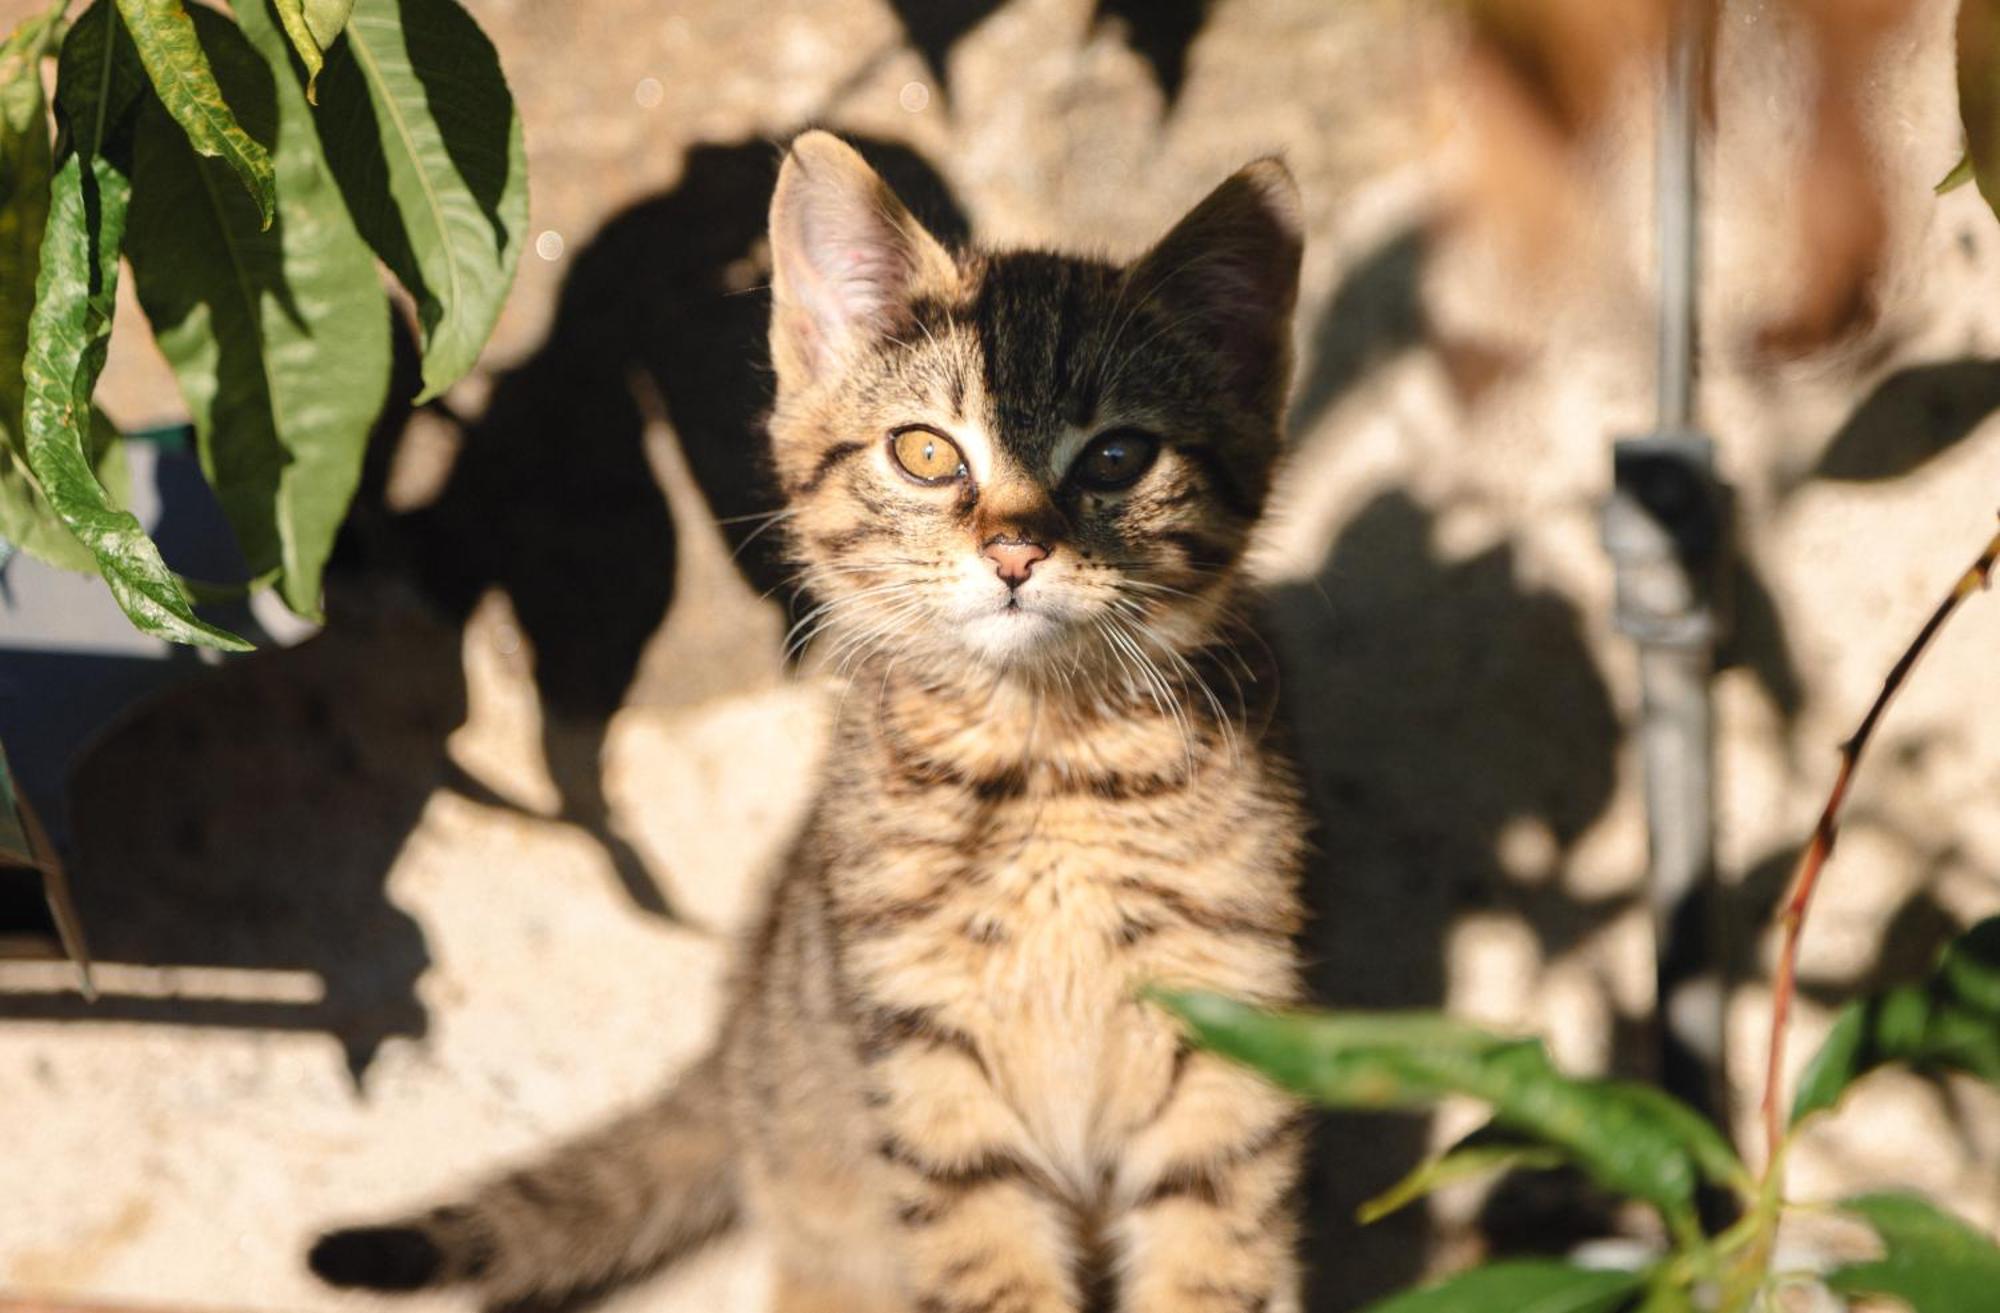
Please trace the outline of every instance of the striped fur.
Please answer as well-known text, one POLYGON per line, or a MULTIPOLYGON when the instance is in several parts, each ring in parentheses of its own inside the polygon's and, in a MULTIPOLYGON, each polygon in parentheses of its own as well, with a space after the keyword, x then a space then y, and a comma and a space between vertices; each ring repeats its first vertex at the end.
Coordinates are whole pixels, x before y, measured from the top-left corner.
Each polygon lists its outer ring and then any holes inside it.
POLYGON ((1239 559, 1273 476, 1299 252, 1296 198, 1281 166, 1260 161, 1230 180, 1131 266, 1039 253, 946 253, 844 144, 815 132, 794 143, 773 201, 773 457, 792 512, 784 523, 816 606, 803 623, 821 659, 848 682, 820 795, 742 968, 718 1056, 664 1104, 427 1217, 322 1239, 313 1266, 330 1280, 388 1288, 467 1280, 501 1301, 576 1289, 667 1258, 745 1212, 774 1238, 782 1311, 923 1313, 1243 1313, 1297 1309, 1292 1198, 1303 1131, 1296 1108, 1253 1075, 1190 1048, 1136 993, 1147 981, 1199 985, 1269 1002, 1295 998, 1301 815, 1290 770, 1265 742, 1270 682, 1239 628, 1239 559), (1137 432, 1159 455, 1128 488, 1092 488, 1078 470, 1098 435, 1137 432), (898 472, 892 436, 915 424, 957 445, 965 476, 924 485, 898 472), (1041 551, 1010 588, 994 548, 1041 551))

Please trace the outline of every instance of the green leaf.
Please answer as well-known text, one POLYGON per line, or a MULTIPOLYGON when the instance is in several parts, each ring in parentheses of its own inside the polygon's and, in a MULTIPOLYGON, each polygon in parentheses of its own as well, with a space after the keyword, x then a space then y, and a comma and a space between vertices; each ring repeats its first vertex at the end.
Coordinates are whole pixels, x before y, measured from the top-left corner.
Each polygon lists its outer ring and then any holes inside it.
MULTIPOLYGON (((303 0, 272 0, 282 27, 305 68, 307 73, 306 95, 309 102, 317 103, 316 82, 324 62, 324 47, 316 40, 306 20, 303 0)), ((245 0, 252 4, 256 0, 245 0)))
POLYGON ((271 223, 275 209, 275 172, 266 145, 244 130, 220 89, 198 37, 193 17, 180 0, 118 0, 118 7, 157 95, 197 153, 227 162, 257 204, 263 227, 271 223))
POLYGON ((274 224, 261 231, 257 214, 217 163, 196 158, 156 102, 143 108, 137 128, 138 164, 127 245, 139 298, 192 413, 199 456, 253 575, 278 568, 280 595, 295 613, 317 619, 323 567, 359 477, 369 431, 385 400, 390 367, 389 308, 372 256, 356 231, 325 167, 312 118, 289 68, 284 38, 257 3, 239 7, 240 28, 203 9, 194 13, 206 57, 248 126, 274 142, 279 202, 274 224))
POLYGON ((27 324, 34 297, 34 280, 49 203, 49 189, 53 163, 48 117, 40 64, 50 49, 56 26, 48 14, 24 22, 0 47, 0 434, 14 451, 20 451, 21 359, 25 353, 27 324))
POLYGON ((40 858, 29 839, 19 811, 10 769, 4 751, 0 751, 0 858, 13 865, 34 867, 39 864, 40 858))
POLYGON ((341 48, 330 52, 322 76, 326 103, 319 116, 326 155, 363 236, 416 302, 421 339, 423 388, 418 403, 438 396, 473 366, 491 333, 516 271, 528 218, 525 162, 520 123, 493 46, 454 0, 356 0, 341 48))
POLYGON ((1966 139, 1966 159, 1983 199, 2000 213, 2000 0, 1961 0, 1956 29, 1957 70, 1960 112, 1966 139))
POLYGON ((353 0, 272 0, 281 25, 307 71, 306 99, 317 104, 316 80, 324 62, 324 54, 344 28, 353 6, 353 0))
POLYGON ((329 48, 346 27, 354 6, 354 0, 304 0, 304 17, 311 35, 323 51, 329 48))
MULTIPOLYGON (((26 464, 23 424, 24 383, 22 371, 49 202, 53 158, 40 63, 53 50, 61 29, 59 5, 22 24, 0 48, 0 538, 48 563, 81 572, 97 574, 95 555, 72 535, 46 499, 26 464)), ((90 446, 94 470, 115 501, 124 500, 128 478, 117 433, 100 412, 93 411, 90 446)))
POLYGON ((1552 1146, 1537 1144, 1489 1124, 1418 1166, 1395 1185, 1358 1206, 1356 1219, 1363 1225, 1371 1224, 1446 1186, 1515 1169, 1541 1170, 1561 1167, 1568 1159, 1552 1146))
POLYGON ((1934 185, 1934 194, 1943 195, 1953 191, 1973 180, 1974 173, 1970 154, 1962 156, 1949 172, 1934 185))
MULTIPOLYGON (((72 534, 44 496, 21 455, 0 446, 0 540, 22 549, 49 565, 88 574, 99 574, 96 556, 72 534)), ((89 446, 93 472, 114 506, 128 503, 130 479, 122 438, 102 411, 92 407, 89 446)))
POLYGON ((78 987, 86 999, 96 999, 89 954, 82 926, 61 861, 49 843, 48 836, 26 800, 17 794, 4 752, 0 750, 0 857, 15 865, 33 869, 39 877, 45 899, 65 953, 78 972, 78 987))
POLYGON ((40 64, 51 48, 57 29, 52 12, 26 21, 0 46, 0 538, 58 566, 95 573, 95 558, 69 533, 41 493, 25 465, 25 440, 22 428, 24 389, 22 373, 43 233, 47 219, 53 158, 40 64))
POLYGON ((1631 1313, 1698 1313, 1697 1306, 1691 1293, 1681 1285, 1663 1282, 1653 1285, 1646 1293, 1645 1298, 1631 1309, 1631 1313))
POLYGON ((195 617, 187 597, 134 516, 116 508, 94 472, 91 395, 104 361, 110 332, 122 236, 131 194, 129 112, 140 86, 135 57, 110 0, 100 0, 72 27, 61 50, 57 102, 62 144, 51 183, 49 219, 44 237, 24 371, 24 433, 27 463, 58 517, 92 554, 115 599, 140 629, 176 641, 243 650, 250 644, 195 617))
POLYGON ((1697 1183, 1703 1178, 1744 1191, 1748 1176, 1716 1129, 1668 1095, 1630 1082, 1570 1079, 1554 1069, 1540 1043, 1503 1038, 1436 1014, 1354 1015, 1271 1012, 1207 994, 1160 993, 1154 996, 1186 1020, 1199 1043, 1256 1068, 1315 1102, 1348 1109, 1422 1106, 1450 1094, 1466 1094, 1492 1105, 1496 1124, 1561 1149, 1592 1177, 1613 1189, 1650 1202, 1678 1220, 1688 1218, 1697 1183))
POLYGON ((1881 1259, 1839 1268, 1826 1278, 1826 1285, 1843 1294, 1893 1297, 1905 1303, 1916 1313, 1985 1313, 1995 1307, 1996 1291, 2000 1291, 2000 1250, 1988 1236, 1924 1200, 1909 1195, 1877 1194, 1845 1200, 1840 1207, 1865 1219, 1881 1237, 1886 1251, 1881 1259))
POLYGON ((1813 1113, 1834 1108, 1848 1088, 1867 1073, 1892 1062, 1904 1062, 1920 1069, 1962 1071, 2000 1085, 2000 916, 1983 921, 1945 947, 1928 981, 1901 985, 1855 1001, 1842 1010, 1821 1047, 1802 1074, 1791 1114, 1794 1125, 1813 1113))
POLYGON ((22 460, 10 449, 0 449, 0 543, 24 550, 45 563, 61 568, 88 574, 97 574, 96 557, 70 533, 54 510, 49 506, 22 460))
POLYGON ((1989 1017, 2000 1018, 2000 915, 1975 923, 1945 947, 1941 954, 1936 974, 1942 988, 1963 1007, 1989 1017))
POLYGON ((63 147, 80 151, 89 159, 116 144, 124 144, 121 132, 134 105, 146 87, 145 75, 129 33, 121 22, 114 3, 94 3, 75 21, 64 40, 59 59, 56 100, 63 147))
POLYGON ((1646 1281, 1642 1273, 1580 1268, 1552 1260, 1516 1260, 1482 1266, 1414 1291, 1404 1292, 1369 1306, 1365 1313, 1615 1313, 1629 1306, 1646 1281))

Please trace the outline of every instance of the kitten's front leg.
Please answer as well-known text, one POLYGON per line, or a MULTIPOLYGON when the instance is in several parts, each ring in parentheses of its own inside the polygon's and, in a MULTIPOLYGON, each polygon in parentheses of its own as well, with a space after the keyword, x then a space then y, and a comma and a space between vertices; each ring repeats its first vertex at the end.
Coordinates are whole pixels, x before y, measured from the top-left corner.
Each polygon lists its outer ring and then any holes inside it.
POLYGON ((1117 1179, 1123 1208, 1113 1230, 1123 1258, 1121 1313, 1296 1313, 1299 1306, 1294 1189, 1305 1139, 1305 1124, 1296 1106, 1256 1076, 1209 1054, 1188 1054, 1159 1112, 1130 1140, 1117 1179))
POLYGON ((971 1039, 927 1019, 918 1024, 905 1018, 871 1057, 872 1092, 883 1133, 877 1148, 890 1180, 895 1222, 901 1234, 913 1301, 918 1313, 1075 1313, 1080 1301, 1074 1269, 1075 1239, 1067 1208, 1025 1152, 1026 1139, 1017 1118, 992 1089, 971 1039))

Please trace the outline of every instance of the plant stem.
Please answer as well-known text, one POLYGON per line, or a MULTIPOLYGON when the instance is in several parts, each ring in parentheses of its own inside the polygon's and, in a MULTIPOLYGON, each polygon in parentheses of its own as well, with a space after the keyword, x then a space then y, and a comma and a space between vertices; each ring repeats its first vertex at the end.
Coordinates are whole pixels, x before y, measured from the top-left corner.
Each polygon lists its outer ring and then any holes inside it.
POLYGON ((1774 980, 1772 1016, 1762 1108, 1767 1145, 1766 1175, 1773 1173, 1780 1159, 1783 1140, 1783 1121, 1780 1110, 1784 1040, 1796 986, 1796 965, 1805 919, 1822 872, 1837 840, 1840 814, 1860 758, 1888 706, 1934 638, 1961 603, 1974 592, 1987 587, 2000 552, 2000 533, 1996 533, 1936 608, 1888 674, 1881 689, 1856 731, 1840 747, 1840 768, 1810 841, 1797 862, 1780 920, 1781 944, 1774 980))

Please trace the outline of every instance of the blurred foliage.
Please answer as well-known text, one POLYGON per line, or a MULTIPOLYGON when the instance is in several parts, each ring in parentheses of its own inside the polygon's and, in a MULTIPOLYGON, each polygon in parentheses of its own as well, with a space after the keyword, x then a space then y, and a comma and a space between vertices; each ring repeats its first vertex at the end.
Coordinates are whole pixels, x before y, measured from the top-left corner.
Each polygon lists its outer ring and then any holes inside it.
POLYGON ((1632 1268, 1609 1271, 1553 1262, 1492 1264, 1378 1304, 1369 1313, 1493 1313, 1525 1309, 1556 1313, 1754 1313, 1796 1305, 1800 1286, 1815 1285, 1828 1297, 1851 1294, 1898 1303, 1920 1313, 1968 1313, 1992 1307, 2000 1251, 1991 1238, 1929 1202, 1908 1196, 1867 1195, 1837 1205, 1874 1231, 1882 1257, 1822 1272, 1776 1269, 1779 1224, 1796 1206, 1786 1195, 1783 1165, 1800 1126, 1813 1114, 1833 1110, 1851 1085, 1885 1065, 1958 1072, 2000 1086, 2000 915, 1954 937, 1916 981, 1899 983, 1848 1006, 1803 1072, 1789 1121, 1779 1116, 1787 1019, 1797 988, 1797 950, 1815 892, 1834 850, 1848 790, 1889 705, 1962 603, 1987 587, 2000 563, 2000 533, 1995 533, 1946 593, 1890 670, 1854 733, 1841 746, 1839 768, 1809 843, 1800 850, 1780 912, 1763 1107, 1768 1152, 1760 1174, 1751 1172, 1718 1126, 1664 1090, 1634 1082, 1573 1077, 1558 1070, 1538 1041, 1506 1036, 1436 1013, 1371 1014, 1275 1011, 1213 995, 1155 989, 1151 997, 1177 1015, 1195 1043, 1246 1065, 1307 1100, 1336 1110, 1422 1108, 1453 1097, 1474 1099, 1491 1110, 1488 1124, 1360 1209, 1368 1223, 1450 1181, 1517 1168, 1572 1167, 1613 1195, 1650 1205, 1663 1222, 1664 1251, 1632 1268))
MULTIPOLYGON (((1831 1291, 1897 1300, 1919 1313, 1970 1313, 1991 1308, 2000 1269, 2000 1245, 1930 1202, 1904 1195, 1862 1195, 1839 1206, 1876 1232, 1883 1257, 1812 1277, 1770 1268, 1777 1226, 1790 1208, 1774 1170, 1755 1177, 1718 1130, 1693 1109, 1650 1085, 1568 1076, 1553 1066, 1540 1042, 1501 1035, 1434 1013, 1360 1014, 1272 1011, 1201 993, 1156 992, 1154 998, 1181 1018, 1196 1043, 1252 1067, 1313 1103, 1338 1110, 1425 1107, 1451 1096, 1469 1096, 1490 1108, 1493 1122, 1363 1208, 1368 1222, 1448 1181, 1520 1167, 1576 1166, 1601 1186, 1654 1207, 1667 1225, 1668 1250, 1637 1270, 1603 1270, 1554 1261, 1500 1261, 1380 1302, 1368 1313, 1496 1313, 1546 1309, 1574 1313, 1653 1313, 1698 1309, 1729 1313, 1779 1307, 1777 1292, 1816 1279, 1831 1291), (1709 1225, 1696 1203, 1705 1184, 1727 1194, 1733 1206, 1709 1212, 1731 1220, 1709 1225)), ((1977 925, 1949 945, 1928 978, 1854 1004, 1835 1027, 1803 1077, 1794 1120, 1835 1105, 1846 1088, 1877 1067, 1894 1062, 1963 1070, 2000 1085, 2000 916, 1977 925)))
POLYGON ((493 47, 455 0, 242 0, 229 15, 181 0, 97 0, 71 19, 72 0, 59 0, 13 32, 0 50, 0 433, 0 536, 50 563, 99 574, 138 628, 174 641, 237 649, 248 645, 196 615, 197 586, 175 574, 127 509, 118 436, 91 401, 109 346, 121 256, 130 262, 138 298, 193 416, 198 456, 249 568, 243 587, 273 585, 292 612, 317 620, 323 567, 358 481, 368 433, 388 396, 391 305, 374 263, 383 263, 415 302, 425 400, 437 395, 470 370, 495 322, 518 260, 527 213, 520 125, 493 47), (52 138, 43 67, 56 60, 52 138))
POLYGON ((1921 1070, 1957 1070, 2000 1085, 2000 918, 1983 923, 1947 946, 1933 972, 1923 981, 1901 985, 1852 1002, 1841 1012, 1816 1057, 1801 1076, 1790 1117, 1795 1124, 1814 1113, 1834 1108, 1847 1088, 1869 1072, 1896 1062, 1921 1070))

